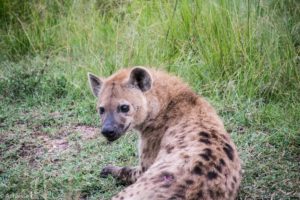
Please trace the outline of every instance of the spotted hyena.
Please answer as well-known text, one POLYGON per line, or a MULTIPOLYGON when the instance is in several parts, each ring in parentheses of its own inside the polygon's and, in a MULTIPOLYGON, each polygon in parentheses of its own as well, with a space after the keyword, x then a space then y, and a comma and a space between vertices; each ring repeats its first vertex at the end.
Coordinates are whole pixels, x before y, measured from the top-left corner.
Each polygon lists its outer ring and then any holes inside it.
POLYGON ((89 74, 89 81, 94 95, 98 98, 97 107, 102 123, 101 133, 110 141, 116 140, 129 130, 134 129, 139 132, 139 165, 135 167, 121 167, 109 165, 102 170, 101 175, 105 177, 111 175, 125 182, 130 185, 111 199, 149 200, 184 199, 189 200, 208 199, 235 199, 241 180, 241 165, 236 147, 225 130, 222 122, 210 104, 201 97, 196 94, 185 84, 180 79, 157 70, 136 67, 131 69, 124 69, 105 79, 89 74))

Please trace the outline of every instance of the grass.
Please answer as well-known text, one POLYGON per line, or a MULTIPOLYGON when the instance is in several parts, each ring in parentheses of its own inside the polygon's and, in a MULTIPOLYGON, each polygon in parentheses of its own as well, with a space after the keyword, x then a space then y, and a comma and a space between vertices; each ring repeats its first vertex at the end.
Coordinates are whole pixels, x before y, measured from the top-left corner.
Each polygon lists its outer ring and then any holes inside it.
POLYGON ((300 128, 300 75, 299 66, 300 40, 299 27, 300 5, 296 0, 279 1, 221 0, 205 1, 201 0, 165 1, 104 1, 100 0, 78 1, 14 1, 0 0, 0 6, 0 199, 108 199, 124 187, 113 178, 105 179, 99 178, 101 168, 109 163, 120 165, 133 165, 137 163, 135 134, 129 134, 112 144, 108 144, 98 132, 99 120, 94 108, 95 101, 88 87, 86 76, 88 71, 104 76, 110 75, 117 69, 128 66, 141 65, 152 66, 163 69, 181 77, 191 85, 196 92, 206 97, 217 109, 224 120, 227 128, 238 147, 243 162, 244 178, 238 199, 300 199, 300 128))

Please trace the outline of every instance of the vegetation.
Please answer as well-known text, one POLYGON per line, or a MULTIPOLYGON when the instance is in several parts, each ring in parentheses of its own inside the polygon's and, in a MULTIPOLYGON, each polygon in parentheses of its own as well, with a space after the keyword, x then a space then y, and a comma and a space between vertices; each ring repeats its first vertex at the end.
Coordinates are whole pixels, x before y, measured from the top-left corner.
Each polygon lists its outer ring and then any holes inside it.
POLYGON ((119 68, 138 65, 151 66, 166 70, 181 77, 190 84, 197 93, 206 97, 218 110, 239 149, 245 171, 239 199, 300 199, 300 114, 300 3, 296 0, 211 0, 137 1, 121 0, 78 0, 34 1, 0 0, 0 199, 108 199, 124 187, 113 178, 103 179, 99 177, 100 169, 109 163, 119 165, 133 165, 137 163, 135 134, 129 134, 112 144, 108 144, 98 132, 99 120, 95 108, 95 100, 88 87, 86 75, 88 71, 103 76, 110 75, 119 68))

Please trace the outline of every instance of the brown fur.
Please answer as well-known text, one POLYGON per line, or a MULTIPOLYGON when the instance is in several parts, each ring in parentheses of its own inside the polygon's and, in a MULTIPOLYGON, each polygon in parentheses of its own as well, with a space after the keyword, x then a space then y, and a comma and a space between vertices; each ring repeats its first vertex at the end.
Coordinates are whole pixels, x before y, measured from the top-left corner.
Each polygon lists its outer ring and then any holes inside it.
POLYGON ((141 200, 154 199, 158 200, 177 199, 195 200, 200 199, 235 199, 241 180, 241 165, 237 150, 225 129, 222 122, 210 104, 201 97, 197 95, 185 84, 179 79, 163 72, 150 69, 143 69, 150 74, 151 82, 151 88, 146 91, 139 90, 130 83, 132 69, 123 69, 102 82, 98 95, 98 101, 97 106, 103 105, 108 109, 112 110, 122 101, 130 102, 132 110, 125 116, 115 116, 117 123, 131 124, 129 129, 136 129, 139 133, 139 166, 134 168, 109 166, 102 171, 103 176, 110 174, 132 184, 115 196, 114 200, 120 199, 141 200))

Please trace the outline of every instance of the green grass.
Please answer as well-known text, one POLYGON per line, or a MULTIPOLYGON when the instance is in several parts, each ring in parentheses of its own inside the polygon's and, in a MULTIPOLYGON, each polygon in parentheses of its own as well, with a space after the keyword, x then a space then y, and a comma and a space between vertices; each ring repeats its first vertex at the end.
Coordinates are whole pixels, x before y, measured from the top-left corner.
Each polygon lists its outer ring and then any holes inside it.
POLYGON ((300 199, 300 114, 300 24, 300 3, 295 0, 272 0, 268 1, 250 0, 228 0, 136 1, 118 0, 106 1, 100 0, 32 1, 0 0, 0 199, 108 199, 124 187, 112 178, 102 180, 99 176, 101 168, 107 164, 132 165, 137 163, 135 134, 129 134, 112 144, 108 144, 98 132, 99 121, 95 109, 95 101, 88 87, 86 73, 90 71, 105 77, 122 67, 138 65, 151 66, 166 70, 181 77, 191 85, 196 92, 206 97, 218 110, 238 147, 243 163, 244 177, 238 199, 300 199))

